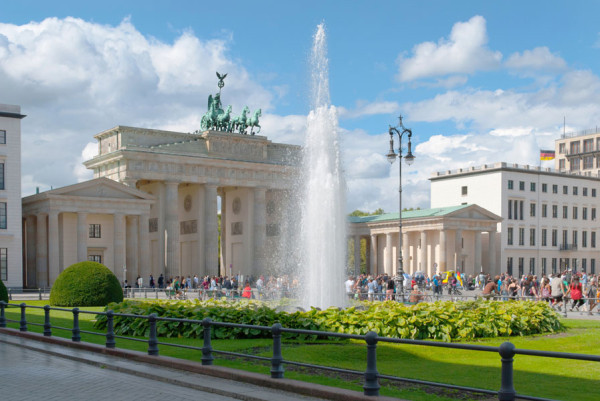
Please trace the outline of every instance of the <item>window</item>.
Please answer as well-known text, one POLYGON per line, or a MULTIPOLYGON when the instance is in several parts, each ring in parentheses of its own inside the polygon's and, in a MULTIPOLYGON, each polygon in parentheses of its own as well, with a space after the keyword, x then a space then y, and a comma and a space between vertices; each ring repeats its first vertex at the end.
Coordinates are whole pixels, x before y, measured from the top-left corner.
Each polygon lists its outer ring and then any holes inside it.
POLYGON ((0 190, 4 190, 5 188, 5 184, 4 163, 0 163, 0 190))
POLYGON ((592 156, 584 156, 583 159, 583 169, 592 169, 594 164, 594 157, 592 156))
POLYGON ((535 182, 531 182, 530 185, 530 190, 531 192, 535 192, 536 190, 536 184, 535 182))
POLYGON ((547 193, 547 185, 548 184, 544 183, 542 185, 542 191, 543 193, 547 193))
POLYGON ((553 247, 556 247, 557 245, 557 231, 558 230, 554 229, 552 231, 552 237, 551 239, 552 243, 551 243, 553 247))
POLYGON ((541 265, 542 270, 541 273, 543 276, 547 274, 547 260, 546 258, 542 258, 541 261, 542 262, 541 265))
POLYGON ((519 228, 519 245, 522 246, 524 245, 524 233, 525 229, 523 228, 519 228))
POLYGON ((564 143, 560 143, 559 146, 559 152, 560 154, 564 154, 566 151, 566 144, 564 143))
POLYGON ((535 275, 535 258, 530 258, 529 269, 529 274, 534 275, 535 275))
POLYGON ((584 196, 588 196, 588 189, 587 187, 583 187, 582 190, 582 195, 584 196))
POLYGON ((518 260, 518 276, 521 277, 523 276, 524 272, 524 259, 523 257, 519 257, 518 260))
POLYGON ((593 144, 594 140, 592 139, 586 139, 588 140, 583 140, 583 147, 584 153, 588 152, 592 152, 594 150, 593 148, 593 144))
POLYGON ((563 211, 562 215, 563 219, 567 219, 568 217, 568 206, 563 206, 563 211))
POLYGON ((596 218, 596 208, 591 208, 591 220, 595 220, 596 218))
POLYGON ((530 231, 530 246, 535 246, 535 235, 536 231, 535 228, 531 228, 530 231))
POLYGON ((547 206, 546 204, 542 204, 542 217, 545 218, 547 217, 547 206))
POLYGON ((507 245, 513 245, 513 229, 512 227, 508 227, 507 232, 507 237, 508 237, 507 241, 507 245))
POLYGON ((581 270, 584 272, 588 271, 587 270, 587 259, 583 258, 581 262, 581 270))
POLYGON ((0 144, 6 144, 6 131, 4 130, 0 130, 0 144))
POLYGON ((508 180, 508 189, 511 190, 514 188, 514 181, 512 180, 508 180))
POLYGON ((461 189, 461 195, 463 196, 467 195, 468 191, 468 190, 467 186, 462 186, 461 189))
POLYGON ((592 188, 591 192, 591 196, 594 197, 596 197, 596 189, 594 188, 592 188))
POLYGON ((508 218, 509 220, 512 219, 512 200, 508 200, 508 218))
POLYGON ((582 231, 582 247, 587 247, 587 231, 582 231))
POLYGON ((577 260, 576 258, 572 258, 572 268, 573 272, 577 272, 578 269, 577 260))
POLYGON ((7 229, 7 203, 5 202, 0 202, 0 229, 7 229))
POLYGON ((542 229, 541 234, 541 245, 543 246, 547 246, 547 229, 542 229))
POLYGON ((570 143, 570 154, 575 154, 580 153, 580 141, 574 141, 570 143))
POLYGON ((562 233, 562 241, 563 247, 565 247, 566 249, 566 245, 568 244, 568 232, 567 230, 563 230, 562 233))
POLYGON ((595 274, 595 259, 591 258, 593 259, 590 259, 590 272, 591 274, 595 274))
POLYGON ((92 262, 102 263, 102 256, 100 255, 88 255, 88 261, 94 261, 92 262))
POLYGON ((572 218, 575 219, 579 218, 578 217, 578 207, 574 206, 573 209, 573 213, 572 211, 573 215, 572 218))
POLYGON ((563 186, 563 194, 568 195, 568 186, 563 186))
POLYGON ((557 205, 552 205, 552 216, 553 218, 557 218, 557 213, 558 215, 557 209, 558 211, 557 205))
POLYGON ((557 274, 557 258, 552 258, 552 274, 557 274))
POLYGON ((7 265, 8 267, 7 258, 7 248, 0 248, 0 278, 3 282, 8 280, 7 275, 7 265))
POLYGON ((587 207, 583 207, 582 210, 582 218, 583 220, 587 220, 587 209, 588 211, 587 207))
POLYGON ((536 204, 534 203, 530 203, 530 217, 535 217, 536 213, 536 204))
POLYGON ((574 186, 572 190, 572 195, 578 195, 578 187, 574 186))
POLYGON ((524 191, 525 189, 525 183, 524 181, 520 181, 519 184, 519 190, 524 191))
POLYGON ((591 233, 590 243, 591 241, 591 246, 592 248, 596 248, 596 233, 597 232, 593 231, 591 233))
POLYGON ((507 273, 510 275, 512 275, 513 271, 513 259, 512 257, 508 257, 507 260, 507 273))
POLYGON ((555 194, 559 193, 558 192, 558 185, 554 184, 552 187, 552 192, 555 194))
POLYGON ((578 242, 578 234, 577 230, 573 230, 572 235, 572 243, 574 247, 577 246, 578 242))
POLYGON ((101 225, 99 224, 89 224, 89 238, 101 238, 101 225))
POLYGON ((559 162, 559 169, 560 171, 564 171, 565 169, 565 159, 560 159, 559 162))
POLYGON ((519 203, 520 209, 520 220, 523 220, 524 218, 524 201, 520 201, 519 203))

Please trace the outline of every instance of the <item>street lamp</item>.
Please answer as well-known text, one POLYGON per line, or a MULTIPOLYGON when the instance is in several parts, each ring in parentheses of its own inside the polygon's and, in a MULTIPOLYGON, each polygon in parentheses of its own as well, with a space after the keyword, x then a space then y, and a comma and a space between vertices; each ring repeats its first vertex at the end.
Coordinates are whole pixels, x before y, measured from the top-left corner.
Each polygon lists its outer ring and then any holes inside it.
POLYGON ((387 157, 388 161, 393 164, 397 157, 400 159, 399 164, 399 232, 398 263, 398 268, 396 274, 396 285, 400 287, 399 290, 402 302, 404 301, 404 273, 403 266, 402 243, 402 220, 401 216, 402 210, 402 145, 402 138, 406 132, 407 133, 408 141, 408 150, 406 155, 404 158, 407 165, 411 165, 415 158, 411 150, 411 143, 412 131, 403 125, 402 116, 399 116, 399 124, 395 127, 389 126, 390 142, 390 148, 387 157), (398 135, 398 154, 395 153, 394 148, 394 133, 398 135))

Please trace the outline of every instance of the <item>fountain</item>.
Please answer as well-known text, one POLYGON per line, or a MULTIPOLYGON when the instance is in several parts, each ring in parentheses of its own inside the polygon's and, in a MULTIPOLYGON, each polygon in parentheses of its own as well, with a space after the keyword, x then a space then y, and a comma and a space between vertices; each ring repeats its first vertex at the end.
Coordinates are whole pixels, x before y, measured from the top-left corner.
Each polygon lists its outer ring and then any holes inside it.
POLYGON ((315 34, 311 57, 312 77, 312 96, 311 111, 308 116, 307 133, 303 153, 302 176, 300 251, 302 288, 301 304, 305 307, 315 306, 323 309, 331 306, 344 307, 347 299, 343 286, 346 262, 346 244, 345 183, 342 176, 341 159, 339 147, 337 115, 335 107, 330 105, 327 50, 324 24, 320 24, 315 34))

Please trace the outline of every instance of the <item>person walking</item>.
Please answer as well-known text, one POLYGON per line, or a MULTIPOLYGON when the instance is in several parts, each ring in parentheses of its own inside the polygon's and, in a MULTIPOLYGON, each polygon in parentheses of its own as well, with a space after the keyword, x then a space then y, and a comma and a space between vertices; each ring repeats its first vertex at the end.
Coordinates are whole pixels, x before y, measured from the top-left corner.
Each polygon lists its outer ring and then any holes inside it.
POLYGON ((582 285, 579 281, 579 278, 576 276, 574 276, 572 282, 569 286, 568 292, 573 302, 570 311, 576 310, 579 311, 579 307, 584 304, 583 297, 582 285))

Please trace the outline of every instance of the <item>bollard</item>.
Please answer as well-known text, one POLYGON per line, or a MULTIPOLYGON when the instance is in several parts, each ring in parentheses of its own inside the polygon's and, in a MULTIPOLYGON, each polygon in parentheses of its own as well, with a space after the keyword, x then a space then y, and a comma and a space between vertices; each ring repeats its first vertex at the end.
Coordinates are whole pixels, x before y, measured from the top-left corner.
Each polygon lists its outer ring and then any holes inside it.
POLYGON ((42 290, 43 289, 39 288, 38 289, 39 300, 42 300, 42 290))
POLYGON ((0 301, 0 328, 5 328, 6 326, 5 308, 7 304, 3 301, 0 301))
POLYGON ((201 360, 203 365, 212 365, 213 361, 211 341, 211 318, 206 318, 202 320, 203 330, 203 337, 204 341, 202 349, 202 356, 201 360))
POLYGON ((271 378, 284 378, 284 370, 282 362, 283 360, 281 350, 281 331, 282 327, 280 323, 276 323, 272 326, 273 342, 273 356, 271 360, 271 378))
POLYGON ((148 354, 155 356, 159 354, 156 323, 157 319, 157 315, 154 313, 150 314, 148 319, 149 323, 149 331, 148 350, 148 354))
POLYGON ((73 322, 72 337, 72 341, 75 342, 80 342, 81 340, 79 324, 79 309, 75 307, 72 311, 73 315, 73 322))
POLYGON ((50 318, 50 306, 45 304, 44 309, 44 313, 45 317, 44 318, 43 335, 49 337, 52 335, 51 329, 50 318))
POLYGON ((377 332, 371 331, 365 335, 365 340, 367 344, 367 367, 365 373, 365 380, 363 388, 365 396, 379 396, 379 392, 380 386, 378 376, 376 353, 377 341, 377 332))
POLYGON ((155 289, 155 298, 158 299, 159 298, 158 295, 158 289, 155 289))
POLYGON ((107 320, 107 326, 106 343, 106 347, 109 348, 115 348, 116 343, 115 342, 115 338, 113 324, 113 312, 114 311, 110 310, 106 312, 107 320))
POLYGON ((25 303, 21 303, 20 305, 21 309, 20 331, 23 332, 27 332, 26 310, 26 305, 25 303))
POLYGON ((12 289, 10 288, 8 288, 9 300, 10 301, 12 301, 12 289))
POLYGON ((513 364, 515 352, 515 346, 509 342, 504 342, 499 348, 499 353, 502 357, 501 378, 501 388, 498 394, 499 401, 514 401, 516 396, 516 392, 514 388, 513 379, 513 364))

